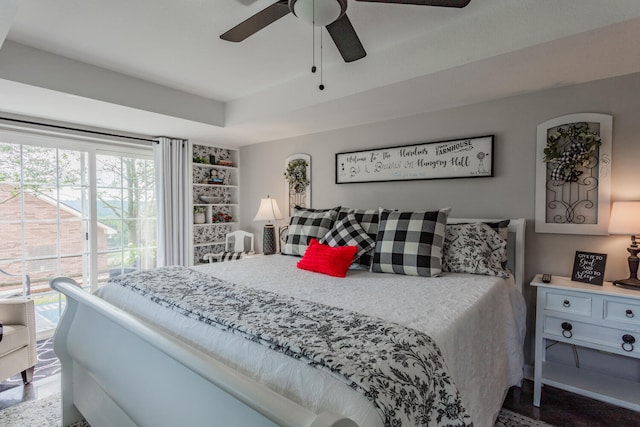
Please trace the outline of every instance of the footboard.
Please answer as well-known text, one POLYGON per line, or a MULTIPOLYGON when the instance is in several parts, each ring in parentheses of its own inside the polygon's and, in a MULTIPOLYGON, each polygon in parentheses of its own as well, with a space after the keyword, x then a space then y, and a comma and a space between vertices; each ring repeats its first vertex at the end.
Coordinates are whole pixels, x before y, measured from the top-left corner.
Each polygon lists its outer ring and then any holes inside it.
POLYGON ((153 327, 83 290, 71 278, 59 277, 51 280, 51 287, 67 296, 66 308, 55 334, 54 350, 62 365, 62 382, 63 426, 85 418, 94 427, 106 425, 125 426, 174 426, 178 425, 201 426, 209 425, 264 426, 356 427, 356 423, 340 415, 329 413, 316 414, 232 369, 213 358, 153 327))

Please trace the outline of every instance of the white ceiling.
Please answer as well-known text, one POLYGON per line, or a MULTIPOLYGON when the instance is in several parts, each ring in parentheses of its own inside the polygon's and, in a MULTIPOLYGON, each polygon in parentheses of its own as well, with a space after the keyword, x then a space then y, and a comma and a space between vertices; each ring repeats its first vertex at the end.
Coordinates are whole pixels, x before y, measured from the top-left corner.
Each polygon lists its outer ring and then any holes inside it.
MULTIPOLYGON (((474 0, 464 9, 359 2, 349 0, 347 12, 368 54, 364 59, 346 65, 325 32, 323 64, 325 91, 318 91, 319 76, 311 74, 312 28, 290 14, 240 43, 221 41, 219 35, 275 1, 271 0, 55 0, 0 0, 19 3, 0 56, 0 111, 145 134, 161 134, 236 145, 272 140, 453 107, 542 89, 640 71, 640 0, 474 0), (78 73, 63 72, 51 67, 54 59, 68 70, 75 67, 78 73), (158 104, 179 100, 171 109, 158 104)), ((2 22, 0 18, 0 43, 2 39, 2 22)))

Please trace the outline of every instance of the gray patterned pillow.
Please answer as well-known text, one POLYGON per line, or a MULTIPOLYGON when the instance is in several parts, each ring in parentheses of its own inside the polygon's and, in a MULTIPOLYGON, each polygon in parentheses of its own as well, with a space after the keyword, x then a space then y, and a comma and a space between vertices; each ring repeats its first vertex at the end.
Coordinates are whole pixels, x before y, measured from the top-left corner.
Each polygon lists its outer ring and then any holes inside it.
POLYGON ((491 226, 483 223, 471 223, 469 224, 448 224, 446 228, 445 242, 443 253, 443 271, 489 275, 507 278, 510 274, 502 266, 502 260, 506 258, 506 243, 491 226))
POLYGON ((288 255, 302 256, 306 250, 311 238, 320 239, 333 227, 339 208, 323 211, 315 211, 295 207, 293 216, 292 216, 288 227, 286 240, 281 253, 288 255))
POLYGON ((392 273, 419 276, 431 277, 439 275, 442 270, 442 253, 447 217, 451 208, 446 208, 438 211, 424 212, 392 212, 384 209, 380 209, 380 220, 372 268, 374 272, 392 273))
POLYGON ((349 214, 341 220, 336 222, 333 228, 321 238, 319 242, 333 247, 342 246, 357 246, 358 249, 354 263, 358 261, 358 258, 370 252, 375 247, 375 241, 369 237, 362 227, 358 222, 353 214, 349 214))

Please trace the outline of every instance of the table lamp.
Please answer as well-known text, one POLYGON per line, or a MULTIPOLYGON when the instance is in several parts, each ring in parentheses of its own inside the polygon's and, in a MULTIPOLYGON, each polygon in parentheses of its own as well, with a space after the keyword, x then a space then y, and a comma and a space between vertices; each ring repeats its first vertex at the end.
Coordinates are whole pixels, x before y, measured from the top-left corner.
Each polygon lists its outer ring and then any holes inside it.
POLYGON ((619 235, 631 235, 631 246, 626 249, 631 254, 628 258, 628 262, 630 273, 630 277, 626 279, 617 280, 613 282, 615 285, 640 289, 640 281, 637 276, 639 261, 638 255, 640 248, 636 241, 636 235, 640 235, 640 201, 614 201, 612 208, 609 227, 609 233, 619 235))
POLYGON ((271 221, 282 219, 284 219, 278 207, 276 200, 268 196, 262 199, 257 213, 253 221, 267 221, 264 227, 263 234, 263 251, 264 255, 268 255, 276 253, 277 240, 276 239, 274 226, 271 221))

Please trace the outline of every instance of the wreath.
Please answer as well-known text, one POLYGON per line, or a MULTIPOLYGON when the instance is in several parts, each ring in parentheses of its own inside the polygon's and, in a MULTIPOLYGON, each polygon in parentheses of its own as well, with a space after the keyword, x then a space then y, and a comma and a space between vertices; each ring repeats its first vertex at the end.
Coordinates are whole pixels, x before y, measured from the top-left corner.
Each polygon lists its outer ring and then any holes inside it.
POLYGON ((306 172, 308 165, 307 161, 303 159, 296 159, 288 163, 287 168, 284 174, 285 179, 289 182, 290 187, 298 194, 304 192, 306 187, 310 184, 310 182, 307 177, 306 172))
POLYGON ((602 142, 598 133, 590 129, 587 123, 572 123, 559 128, 547 137, 547 144, 544 150, 544 161, 555 165, 550 174, 550 179, 554 181, 573 182, 577 182, 580 176, 583 172, 580 168, 587 165, 595 152, 602 142))

